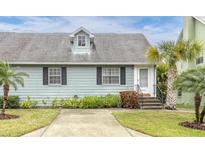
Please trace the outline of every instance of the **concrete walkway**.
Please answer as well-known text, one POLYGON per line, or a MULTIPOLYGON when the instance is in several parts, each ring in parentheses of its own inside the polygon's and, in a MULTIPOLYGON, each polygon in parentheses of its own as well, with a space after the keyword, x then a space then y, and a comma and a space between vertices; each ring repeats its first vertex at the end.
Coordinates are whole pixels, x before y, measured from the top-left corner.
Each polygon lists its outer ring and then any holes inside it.
POLYGON ((38 130, 28 134, 24 135, 24 137, 35 137, 39 136, 48 137, 135 137, 139 136, 142 137, 149 136, 144 134, 131 130, 120 125, 113 116, 111 110, 103 109, 63 109, 57 118, 55 119, 51 125, 38 130))

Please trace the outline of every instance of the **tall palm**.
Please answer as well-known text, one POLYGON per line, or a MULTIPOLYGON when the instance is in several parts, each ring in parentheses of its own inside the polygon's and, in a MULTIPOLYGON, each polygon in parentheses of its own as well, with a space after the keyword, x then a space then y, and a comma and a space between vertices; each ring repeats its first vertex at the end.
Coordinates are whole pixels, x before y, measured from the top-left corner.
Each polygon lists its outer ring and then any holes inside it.
POLYGON ((25 73, 21 72, 17 72, 13 70, 10 66, 8 62, 0 62, 0 85, 3 86, 3 103, 2 114, 5 114, 5 109, 8 102, 8 97, 10 86, 10 85, 13 86, 16 91, 17 89, 17 84, 21 84, 19 85, 24 86, 24 78, 22 77, 27 76, 29 76, 25 73))
POLYGON ((174 88, 177 89, 181 89, 182 91, 189 92, 194 92, 195 94, 195 104, 196 122, 198 122, 203 123, 203 119, 205 114, 205 105, 201 113, 201 116, 199 110, 201 102, 201 99, 205 91, 205 67, 199 67, 195 69, 191 69, 185 72, 184 72, 178 76, 174 83, 174 88))
POLYGON ((168 68, 167 81, 167 91, 166 102, 167 106, 171 109, 175 109, 176 107, 176 92, 173 88, 173 83, 177 76, 177 68, 176 64, 180 61, 191 62, 202 52, 202 44, 196 41, 180 41, 176 43, 173 41, 164 41, 160 43, 159 43, 157 47, 153 47, 149 48, 145 55, 147 59, 150 63, 154 63, 158 64, 160 63, 167 64, 168 68))

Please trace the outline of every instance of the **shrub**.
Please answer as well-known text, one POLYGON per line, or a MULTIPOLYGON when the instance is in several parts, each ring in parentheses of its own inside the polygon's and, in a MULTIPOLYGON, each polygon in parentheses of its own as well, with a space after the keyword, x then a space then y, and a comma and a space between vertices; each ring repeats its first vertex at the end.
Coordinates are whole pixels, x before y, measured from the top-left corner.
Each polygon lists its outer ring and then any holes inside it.
POLYGON ((105 100, 105 106, 103 107, 121 107, 121 100, 119 96, 115 95, 108 95, 104 98, 105 100))
POLYGON ((42 100, 42 103, 45 107, 47 103, 47 101, 46 100, 42 100))
POLYGON ((56 97, 55 97, 52 102, 52 107, 53 109, 57 108, 58 104, 58 101, 56 97))
POLYGON ((60 101, 60 105, 64 108, 81 108, 85 109, 92 108, 103 108, 116 107, 120 107, 120 97, 116 95, 109 95, 105 96, 87 96, 83 98, 79 99, 71 98, 65 99, 61 99, 60 101))
POLYGON ((34 100, 33 103, 33 107, 36 107, 38 104, 38 100, 34 100))
POLYGON ((83 98, 80 100, 80 108, 86 108, 84 109, 89 108, 99 108, 103 107, 103 103, 101 102, 104 102, 100 100, 104 98, 101 98, 101 99, 95 96, 87 96, 83 98))
POLYGON ((64 108, 79 108, 80 101, 78 99, 72 98, 68 98, 70 99, 66 99, 62 102, 64 103, 61 103, 61 106, 64 108))
POLYGON ((120 92, 120 96, 122 101, 122 107, 129 108, 140 108, 138 95, 136 91, 122 91, 124 92, 120 92))
POLYGON ((29 96, 27 96, 27 97, 24 101, 20 103, 20 107, 24 109, 31 109, 32 107, 32 101, 31 101, 29 96))
MULTIPOLYGON (((6 107, 7 108, 19 108, 20 106, 19 100, 19 96, 9 96, 8 99, 8 103, 6 107)), ((3 97, 0 97, 0 108, 4 107, 3 106, 3 97)))

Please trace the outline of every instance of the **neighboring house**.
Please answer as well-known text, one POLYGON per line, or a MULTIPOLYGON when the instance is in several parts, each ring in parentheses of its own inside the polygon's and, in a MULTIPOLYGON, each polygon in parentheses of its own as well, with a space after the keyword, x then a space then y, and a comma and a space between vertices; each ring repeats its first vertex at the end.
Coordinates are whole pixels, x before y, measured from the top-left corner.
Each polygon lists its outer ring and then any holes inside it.
MULTIPOLYGON (((204 60, 205 54, 205 16, 196 16, 192 17, 190 16, 186 16, 188 17, 184 17, 184 20, 183 29, 179 37, 179 40, 183 40, 188 41, 188 40, 192 41, 193 40, 201 42, 204 46, 204 51, 197 57, 195 61, 191 63, 181 62, 177 65, 178 71, 180 74, 182 71, 186 71, 187 69, 194 68, 198 66, 201 66, 205 64, 205 58, 204 60)), ((183 93, 179 91, 178 90, 178 95, 177 102, 180 103, 191 103, 193 102, 194 94, 190 93, 183 93)))
POLYGON ((76 95, 80 97, 91 95, 98 95, 117 94, 121 91, 132 90, 136 89, 136 85, 139 84, 145 93, 150 93, 153 97, 155 94, 155 87, 156 79, 155 66, 147 63, 144 55, 146 50, 151 46, 143 34, 112 34, 106 33, 92 34, 87 30, 82 27, 70 34, 66 33, 8 33, 0 32, 0 60, 8 60, 18 70, 28 73, 30 77, 25 79, 25 87, 19 87, 17 91, 11 90, 9 95, 19 95, 21 99, 25 99, 28 95, 32 99, 42 100, 43 99, 51 100, 55 97, 59 98, 72 97, 76 95))

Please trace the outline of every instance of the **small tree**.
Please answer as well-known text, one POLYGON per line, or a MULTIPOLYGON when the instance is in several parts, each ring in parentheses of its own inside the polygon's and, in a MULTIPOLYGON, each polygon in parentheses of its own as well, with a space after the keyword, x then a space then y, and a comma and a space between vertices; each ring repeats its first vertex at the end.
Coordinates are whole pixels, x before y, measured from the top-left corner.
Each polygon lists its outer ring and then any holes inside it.
POLYGON ((191 62, 202 52, 202 47, 201 43, 194 41, 193 42, 189 41, 180 41, 176 43, 174 41, 170 41, 164 42, 164 41, 157 46, 158 47, 153 47, 149 48, 146 54, 146 56, 147 60, 151 63, 160 63, 165 64, 168 66, 167 83, 167 90, 166 103, 169 108, 174 109, 176 108, 176 92, 173 88, 173 83, 177 76, 177 70, 176 63, 180 61, 191 62))
POLYGON ((187 70, 189 71, 184 72, 180 75, 179 75, 174 83, 174 88, 176 89, 180 89, 185 92, 194 92, 195 94, 195 99, 194 97, 195 102, 195 106, 196 122, 199 123, 197 122, 203 123, 203 119, 205 114, 205 104, 202 111, 200 115, 200 113, 199 108, 200 110, 201 99, 205 91, 205 67, 198 67, 200 68, 193 69, 187 70))
POLYGON ((6 104, 7 106, 8 101, 8 97, 10 86, 10 85, 14 87, 15 90, 17 90, 17 84, 21 84, 19 85, 24 86, 24 78, 22 77, 27 76, 29 76, 25 73, 21 72, 17 72, 13 70, 10 66, 8 62, 0 62, 0 85, 3 86, 3 104, 2 113, 0 114, 5 114, 6 104))

